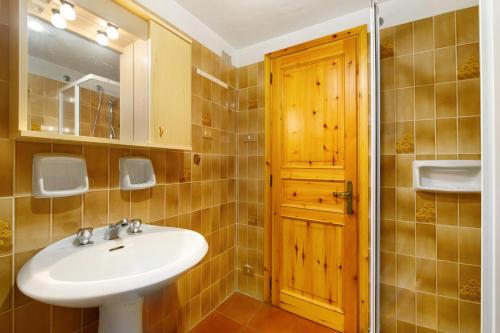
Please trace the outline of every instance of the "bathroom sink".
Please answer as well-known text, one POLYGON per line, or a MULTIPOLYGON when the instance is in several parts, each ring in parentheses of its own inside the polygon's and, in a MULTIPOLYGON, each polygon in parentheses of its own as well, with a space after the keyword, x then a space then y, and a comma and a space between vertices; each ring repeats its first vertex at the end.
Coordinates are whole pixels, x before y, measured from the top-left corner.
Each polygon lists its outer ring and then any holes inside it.
POLYGON ((181 274, 197 264, 207 254, 208 246, 203 236, 196 232, 184 229, 143 225, 141 234, 133 235, 129 234, 123 229, 119 238, 114 240, 103 240, 104 231, 107 227, 96 229, 93 236, 94 244, 87 246, 75 246, 73 236, 54 243, 42 250, 23 266, 17 277, 17 283, 20 290, 29 297, 45 303, 66 307, 91 307, 100 306, 100 333, 126 332, 142 332, 142 304, 143 296, 172 282, 181 274))

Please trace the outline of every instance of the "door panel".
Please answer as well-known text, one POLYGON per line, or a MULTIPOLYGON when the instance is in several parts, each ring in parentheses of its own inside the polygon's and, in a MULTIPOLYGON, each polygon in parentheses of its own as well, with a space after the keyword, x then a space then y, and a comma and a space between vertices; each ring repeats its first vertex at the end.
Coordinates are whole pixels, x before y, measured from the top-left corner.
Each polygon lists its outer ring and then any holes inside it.
POLYGON ((271 59, 272 84, 270 88, 271 98, 271 146, 272 150, 271 169, 273 180, 271 196, 272 220, 272 300, 273 304, 342 332, 355 332, 357 327, 357 137, 357 95, 358 91, 357 76, 358 61, 357 48, 358 37, 349 37, 291 54, 287 54, 271 59), (354 212, 349 215, 346 209, 348 197, 342 196, 348 181, 353 183, 352 195, 354 212))

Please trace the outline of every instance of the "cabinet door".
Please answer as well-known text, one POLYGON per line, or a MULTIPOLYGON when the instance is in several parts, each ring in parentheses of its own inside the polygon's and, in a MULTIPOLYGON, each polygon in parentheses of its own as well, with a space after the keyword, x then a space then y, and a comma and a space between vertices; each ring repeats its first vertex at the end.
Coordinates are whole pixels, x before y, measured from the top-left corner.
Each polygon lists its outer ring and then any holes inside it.
POLYGON ((151 66, 150 70, 151 80, 151 87, 150 104, 151 108, 150 131, 150 140, 154 143, 169 145, 173 148, 186 149, 191 149, 191 43, 182 38, 154 21, 150 21, 150 51, 151 66))

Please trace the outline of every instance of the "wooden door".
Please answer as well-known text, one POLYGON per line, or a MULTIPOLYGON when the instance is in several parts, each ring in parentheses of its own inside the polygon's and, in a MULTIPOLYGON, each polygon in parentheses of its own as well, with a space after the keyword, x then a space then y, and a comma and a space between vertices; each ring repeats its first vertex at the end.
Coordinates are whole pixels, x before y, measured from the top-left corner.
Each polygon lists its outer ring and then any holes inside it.
POLYGON ((358 286, 357 282, 358 250, 357 218, 358 152, 357 136, 358 126, 358 36, 343 38, 293 52, 285 50, 284 54, 270 59, 272 82, 268 88, 270 93, 269 109, 271 118, 271 171, 272 175, 271 198, 272 257, 272 304, 342 332, 357 332, 358 286), (352 212, 348 211, 348 198, 341 194, 347 191, 351 181, 352 186, 352 212))

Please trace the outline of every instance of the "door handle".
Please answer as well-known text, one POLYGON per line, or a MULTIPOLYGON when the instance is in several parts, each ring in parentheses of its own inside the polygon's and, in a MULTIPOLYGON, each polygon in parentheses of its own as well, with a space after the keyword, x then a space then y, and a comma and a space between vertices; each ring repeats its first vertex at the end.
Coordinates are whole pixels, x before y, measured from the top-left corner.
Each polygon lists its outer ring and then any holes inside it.
POLYGON ((337 198, 343 198, 345 199, 347 204, 346 213, 350 215, 353 214, 353 189, 352 180, 351 182, 350 180, 346 182, 346 191, 344 192, 333 192, 333 196, 337 198))

